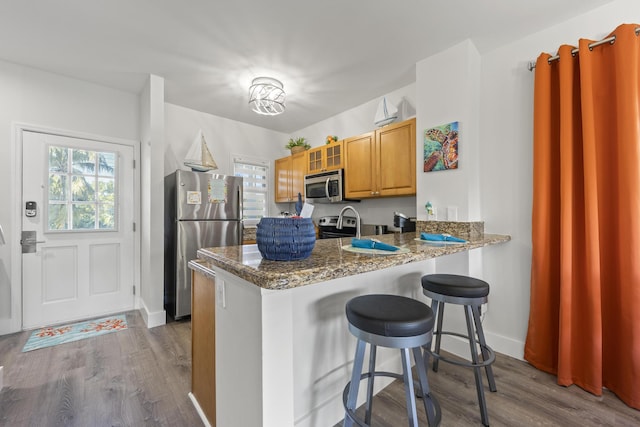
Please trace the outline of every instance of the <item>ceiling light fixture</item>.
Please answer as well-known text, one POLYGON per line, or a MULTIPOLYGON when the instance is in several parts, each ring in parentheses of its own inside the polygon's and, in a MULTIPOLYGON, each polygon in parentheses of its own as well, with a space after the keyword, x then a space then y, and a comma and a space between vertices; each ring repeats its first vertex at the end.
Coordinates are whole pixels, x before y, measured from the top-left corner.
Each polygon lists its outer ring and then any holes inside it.
POLYGON ((249 104, 254 112, 264 115, 277 115, 283 113, 285 109, 285 93, 283 89, 283 85, 280 81, 273 78, 265 77, 259 77, 253 79, 252 83, 249 90, 249 104))

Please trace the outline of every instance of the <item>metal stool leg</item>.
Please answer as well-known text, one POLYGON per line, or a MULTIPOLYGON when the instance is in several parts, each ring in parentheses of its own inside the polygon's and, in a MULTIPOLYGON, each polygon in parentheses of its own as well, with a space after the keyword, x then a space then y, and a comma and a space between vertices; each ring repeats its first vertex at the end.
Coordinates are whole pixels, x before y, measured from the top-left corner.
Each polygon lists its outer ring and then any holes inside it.
POLYGON ((365 424, 370 425, 371 423, 372 409, 373 395, 374 381, 375 375, 374 377, 376 359, 377 345, 370 345, 369 372, 370 376, 368 377, 367 386, 367 399, 365 407, 365 424))
POLYGON ((441 410, 436 409, 437 405, 436 400, 432 398, 427 376, 428 362, 420 348, 413 348, 413 351, 416 368, 418 374, 420 386, 420 394, 422 398, 429 426, 434 427, 439 424, 441 416, 441 410))
POLYGON ((401 349, 403 372, 403 378, 404 382, 408 417, 410 427, 418 427, 418 421, 414 389, 411 367, 410 353, 408 348, 401 349))
MULTIPOLYGON (((362 340, 358 339, 355 354, 353 370, 350 384, 347 402, 347 409, 351 410, 355 410, 360 380, 363 364, 366 342, 362 340)), ((352 427, 355 423, 346 411, 345 414, 345 418, 343 424, 344 427, 352 427)))
MULTIPOLYGON (((487 426, 489 425, 488 414, 484 393, 481 369, 480 367, 473 367, 477 391, 478 400, 480 408, 482 421, 483 425, 487 426)), ((478 359, 475 335, 473 324, 473 313, 471 305, 465 305, 464 308, 465 312, 465 316, 469 338, 469 342, 471 351, 471 357, 474 365, 478 365, 478 359)))
MULTIPOLYGON (((474 320, 478 337, 481 347, 482 354, 485 361, 489 359, 489 352, 487 348, 485 337, 483 331, 480 314, 480 306, 472 306, 474 320)), ((490 391, 495 392, 497 391, 495 380, 493 374, 491 365, 490 364, 485 367, 485 369, 488 381, 490 391)))
MULTIPOLYGON (((434 330, 434 334, 436 338, 435 348, 433 353, 439 355, 440 351, 442 326, 444 309, 445 305, 444 302, 440 302, 432 299, 432 311, 437 314, 436 326, 434 330)), ((435 373, 438 369, 438 364, 439 360, 438 357, 434 357, 433 366, 432 368, 435 373)))

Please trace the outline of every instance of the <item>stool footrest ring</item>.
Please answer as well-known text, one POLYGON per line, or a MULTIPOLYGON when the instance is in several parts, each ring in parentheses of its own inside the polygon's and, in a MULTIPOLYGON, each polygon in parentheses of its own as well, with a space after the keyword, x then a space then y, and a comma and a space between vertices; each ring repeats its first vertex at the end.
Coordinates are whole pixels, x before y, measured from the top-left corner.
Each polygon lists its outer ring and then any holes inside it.
MULTIPOLYGON (((495 353, 491 347, 477 343, 480 348, 488 352, 489 356, 486 360, 478 363, 474 363, 469 361, 463 361, 446 357, 439 354, 433 353, 430 349, 426 349, 429 355, 434 358, 439 360, 459 366, 470 367, 474 368, 479 367, 485 367, 490 365, 495 362, 495 353)), ((468 340, 470 338, 466 335, 454 332, 443 331, 441 332, 434 332, 434 335, 448 335, 457 336, 468 340)))
MULTIPOLYGON (((343 405, 346 415, 356 424, 360 427, 371 427, 357 418, 355 413, 355 409, 352 410, 347 407, 347 402, 351 381, 349 381, 346 385, 343 391, 343 405)), ((361 374, 360 381, 367 378, 374 377, 389 377, 403 380, 403 375, 391 372, 381 371, 375 371, 373 372, 366 372, 361 374)), ((442 414, 440 404, 434 395, 431 392, 428 396, 433 405, 436 417, 435 424, 439 426, 442 414)), ((415 390, 420 390, 420 395, 415 397, 424 398, 419 382, 414 380, 413 382, 415 390)))

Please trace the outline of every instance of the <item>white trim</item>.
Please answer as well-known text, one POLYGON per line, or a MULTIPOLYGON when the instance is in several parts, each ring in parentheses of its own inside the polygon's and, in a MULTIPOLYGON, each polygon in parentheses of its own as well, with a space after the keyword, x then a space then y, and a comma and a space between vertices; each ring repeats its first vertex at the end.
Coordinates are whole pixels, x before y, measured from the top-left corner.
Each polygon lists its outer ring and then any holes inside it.
MULTIPOLYGON (((188 396, 193 404, 198 414, 206 427, 211 427, 211 425, 207 418, 193 393, 189 392, 188 396)), ((0 389, 1 391, 1 386, 0 389)))
POLYGON ((155 312, 150 312, 143 300, 139 299, 141 307, 140 307, 139 311, 142 316, 147 328, 152 328, 157 326, 161 326, 166 324, 166 311, 164 310, 159 311, 155 312))
MULTIPOLYGON (((11 155, 14 160, 11 166, 11 190, 10 203, 13 207, 11 217, 12 239, 9 243, 11 254, 11 310, 9 319, 0 321, 0 336, 22 330, 22 262, 21 247, 19 243, 22 226, 21 220, 22 216, 21 198, 22 190, 22 132, 28 131, 68 137, 77 138, 122 145, 133 147, 134 157, 139 172, 139 162, 140 145, 139 141, 49 127, 19 122, 12 122, 12 128, 11 155)), ((140 218, 140 202, 139 197, 140 175, 137 171, 134 175, 134 187, 139 191, 134 196, 134 214, 139 230, 140 218)), ((139 262, 135 262, 133 283, 137 287, 136 299, 139 293, 140 273, 139 262)), ((140 234, 137 230, 134 240, 136 259, 139 259, 140 251, 140 234)))
POLYGON ((258 165, 263 165, 269 167, 270 165, 270 161, 266 159, 262 158, 254 157, 238 154, 230 154, 231 160, 231 167, 234 163, 236 161, 247 163, 252 163, 258 165))

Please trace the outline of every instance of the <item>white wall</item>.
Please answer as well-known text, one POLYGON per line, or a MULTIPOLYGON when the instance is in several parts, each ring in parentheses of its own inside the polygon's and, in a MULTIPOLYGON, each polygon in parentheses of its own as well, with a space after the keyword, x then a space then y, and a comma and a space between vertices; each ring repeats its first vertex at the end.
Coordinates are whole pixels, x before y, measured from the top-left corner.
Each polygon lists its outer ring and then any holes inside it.
MULTIPOLYGON (((273 179, 273 160, 289 154, 284 148, 289 136, 282 133, 227 119, 172 104, 165 103, 165 139, 164 172, 165 176, 178 169, 188 169, 183 165, 183 161, 200 128, 218 167, 215 173, 233 175, 233 155, 239 155, 244 158, 254 158, 270 160, 270 184, 273 179)), ((272 201, 270 208, 270 215, 275 215, 280 211, 272 201)), ((274 197, 272 192, 269 200, 273 201, 274 197)))
POLYGON ((17 122, 44 127, 110 137, 134 140, 138 140, 138 100, 136 95, 115 90, 18 65, 0 61, 0 157, 0 222, 5 232, 7 244, 0 247, 0 335, 21 329, 21 294, 19 229, 22 211, 20 190, 17 186, 18 180, 12 122, 17 122))
POLYGON ((416 65, 417 85, 417 155, 417 202, 419 206, 418 218, 426 220, 425 202, 429 201, 436 210, 438 219, 446 219, 446 207, 457 207, 459 221, 481 220, 480 204, 478 199, 480 183, 478 177, 480 144, 478 110, 480 91, 479 85, 480 55, 471 41, 467 41, 421 61, 416 65), (423 145, 425 129, 447 124, 455 121, 459 122, 458 169, 423 173, 424 151, 423 145))
MULTIPOLYGON (((480 54, 471 41, 466 41, 421 61, 416 65, 417 105, 417 137, 416 182, 417 186, 416 207, 418 219, 427 220, 425 205, 428 200, 435 209, 438 220, 478 221, 483 219, 480 207, 480 189, 482 184, 479 176, 480 164, 479 156, 481 142, 479 132, 480 74, 480 54), (458 169, 430 172, 423 172, 424 152, 424 134, 427 129, 459 121, 458 169), (456 209, 456 218, 449 218, 447 208, 456 209)), ((436 273, 452 273, 484 278, 482 267, 483 251, 473 251, 434 259, 436 273)), ((462 333, 466 331, 464 318, 458 310, 448 310, 445 314, 447 329, 462 333)), ((443 347, 461 355, 468 355, 468 344, 460 347, 460 341, 443 337, 443 347)), ((490 340, 495 347, 495 340, 490 340)))
POLYGON ((640 23, 640 3, 635 0, 619 0, 581 16, 576 17, 561 24, 502 47, 482 56, 480 119, 480 168, 479 173, 481 210, 486 229, 492 232, 510 234, 512 242, 483 250, 483 276, 492 285, 488 311, 484 327, 494 335, 488 339, 501 343, 495 349, 521 358, 528 324, 531 247, 533 94, 534 74, 526 68, 528 61, 535 60, 541 52, 555 53, 561 44, 577 45, 579 38, 598 40, 605 37, 621 23, 633 22, 640 23))
MULTIPOLYGON (((358 135, 375 130, 374 117, 381 97, 372 100, 339 114, 294 132, 292 136, 307 138, 312 147, 323 146, 327 135, 336 135, 340 139, 358 135)), ((395 197, 366 200, 352 204, 359 212, 363 223, 393 226, 393 211, 399 211, 411 216, 416 216, 415 197, 395 197)), ((416 98, 416 84, 410 84, 387 94, 387 101, 398 107, 399 116, 397 121, 402 121, 411 117, 415 116, 416 98)), ((327 215, 337 215, 344 204, 316 204, 312 218, 317 218, 327 215)), ((293 211, 293 204, 282 203, 278 204, 280 210, 293 211)), ((287 156, 289 151, 283 151, 279 157, 287 156)))

